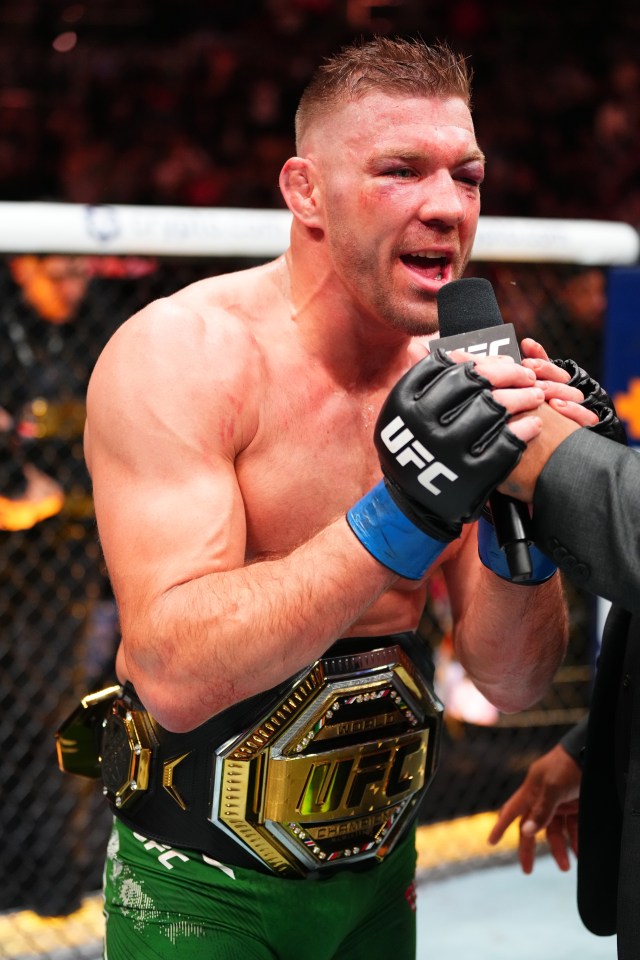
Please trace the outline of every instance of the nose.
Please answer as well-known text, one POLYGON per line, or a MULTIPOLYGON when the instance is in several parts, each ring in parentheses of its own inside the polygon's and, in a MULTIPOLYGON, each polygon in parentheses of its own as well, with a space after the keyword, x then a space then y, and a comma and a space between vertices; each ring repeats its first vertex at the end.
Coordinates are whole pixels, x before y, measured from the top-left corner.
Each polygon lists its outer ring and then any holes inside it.
POLYGON ((418 214, 419 218, 425 223, 432 224, 443 224, 447 226, 455 226, 461 223, 466 218, 466 209, 459 185, 452 177, 448 170, 439 170, 426 180, 424 184, 424 193, 418 214))

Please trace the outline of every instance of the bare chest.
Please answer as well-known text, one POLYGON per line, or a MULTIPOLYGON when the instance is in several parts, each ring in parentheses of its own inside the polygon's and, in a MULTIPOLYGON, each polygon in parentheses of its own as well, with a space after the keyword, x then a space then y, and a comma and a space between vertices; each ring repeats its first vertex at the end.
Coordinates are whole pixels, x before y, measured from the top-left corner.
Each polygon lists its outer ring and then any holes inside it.
POLYGON ((300 391, 282 385, 268 398, 256 437, 237 461, 236 470, 245 506, 247 525, 247 552, 249 557, 287 552, 306 540, 346 511, 358 499, 380 479, 381 472, 373 441, 374 426, 382 398, 375 395, 355 398, 308 381, 300 391))

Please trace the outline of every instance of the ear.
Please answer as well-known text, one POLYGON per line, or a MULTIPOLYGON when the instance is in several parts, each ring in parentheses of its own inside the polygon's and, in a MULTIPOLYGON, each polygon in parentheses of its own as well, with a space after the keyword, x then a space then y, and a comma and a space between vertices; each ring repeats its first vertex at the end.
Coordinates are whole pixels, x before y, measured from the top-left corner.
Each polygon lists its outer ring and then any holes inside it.
POLYGON ((314 173, 314 165, 308 158, 292 157, 285 164, 282 169, 279 182, 281 191, 287 205, 295 217, 305 226, 309 228, 318 228, 322 226, 320 197, 314 173))

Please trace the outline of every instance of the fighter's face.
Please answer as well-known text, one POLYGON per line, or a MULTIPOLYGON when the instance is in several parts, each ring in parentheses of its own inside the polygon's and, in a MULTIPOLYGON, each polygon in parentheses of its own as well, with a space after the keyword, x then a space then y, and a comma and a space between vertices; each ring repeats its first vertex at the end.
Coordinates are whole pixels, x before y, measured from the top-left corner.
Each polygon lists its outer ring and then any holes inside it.
POLYGON ((335 273, 355 307, 400 330, 416 335, 437 331, 437 294, 442 285, 462 275, 471 252, 480 210, 480 186, 484 173, 484 158, 477 145, 470 113, 463 100, 396 97, 376 92, 345 106, 326 123, 324 146, 319 148, 318 165, 322 178, 326 241, 335 273))

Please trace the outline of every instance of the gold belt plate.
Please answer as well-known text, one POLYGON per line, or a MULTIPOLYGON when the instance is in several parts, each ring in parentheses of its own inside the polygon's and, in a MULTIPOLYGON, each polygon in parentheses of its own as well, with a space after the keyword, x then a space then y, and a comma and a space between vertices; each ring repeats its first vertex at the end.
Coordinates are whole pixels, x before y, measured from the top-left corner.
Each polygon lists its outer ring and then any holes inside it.
POLYGON ((276 872, 292 876, 330 869, 334 864, 384 858, 403 833, 436 770, 443 706, 401 646, 395 645, 362 653, 320 659, 297 681, 275 710, 242 735, 224 744, 216 753, 210 819, 276 872))

